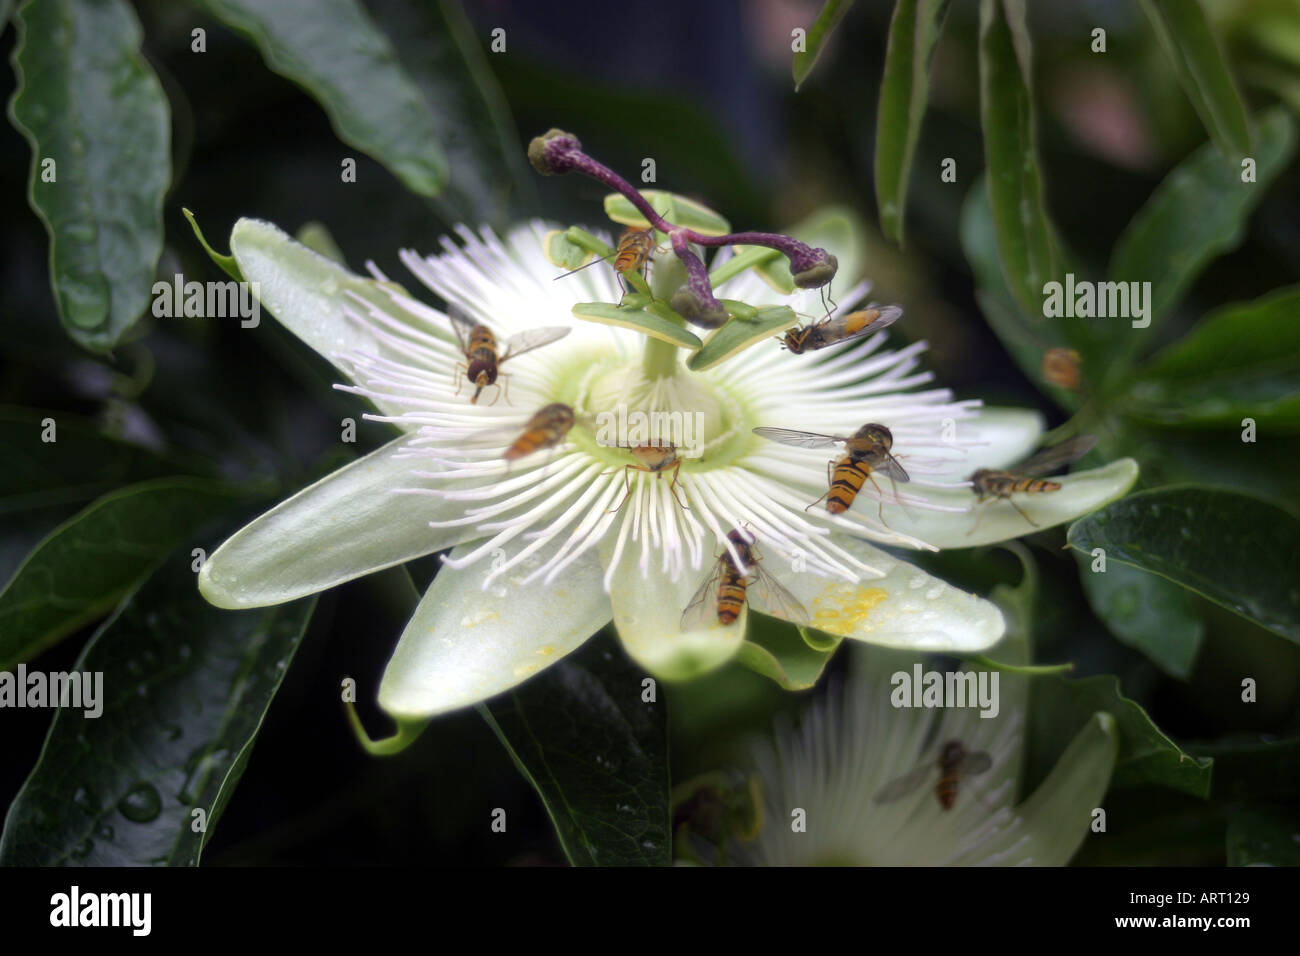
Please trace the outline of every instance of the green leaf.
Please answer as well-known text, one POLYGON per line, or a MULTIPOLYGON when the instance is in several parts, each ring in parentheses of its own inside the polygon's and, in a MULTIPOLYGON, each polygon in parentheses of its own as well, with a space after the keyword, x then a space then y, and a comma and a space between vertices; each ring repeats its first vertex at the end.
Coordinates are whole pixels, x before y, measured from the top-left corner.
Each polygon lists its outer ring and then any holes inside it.
POLYGON ((210 245, 202 231, 193 213, 188 209, 182 207, 182 212, 189 223, 196 238, 214 264, 215 264, 237 281, 244 281, 242 273, 233 255, 224 255, 219 253, 210 245))
POLYGON ((1209 133, 1227 159, 1235 163, 1251 152, 1250 128, 1241 97, 1230 74, 1221 48, 1198 0, 1141 0, 1141 5, 1166 53, 1172 61, 1180 82, 1209 133))
POLYGON ((1187 486, 1159 489, 1131 495, 1075 522, 1068 532, 1068 544, 1087 553, 1098 547, 1105 549, 1107 561, 1133 565, 1182 585, 1278 634, 1300 644, 1300 527, 1300 520, 1272 504, 1233 491, 1187 486))
POLYGON ((1143 653, 1167 673, 1183 680, 1190 675, 1206 630, 1188 592, 1153 574, 1119 562, 1108 562, 1105 572, 1092 572, 1092 555, 1078 554, 1081 582, 1092 610, 1121 642, 1143 653))
POLYGON ((1226 840, 1227 861, 1229 866, 1300 866, 1300 812, 1293 808, 1252 806, 1235 806, 1229 810, 1226 840))
POLYGON ((631 329, 651 337, 682 348, 699 349, 703 344, 697 336, 671 321, 648 311, 637 309, 623 309, 608 303, 593 302, 576 304, 571 311, 580 319, 631 329))
MULTIPOLYGON (((643 190, 642 194, 657 212, 675 226, 687 228, 706 236, 720 236, 731 232, 730 224, 725 218, 703 204, 679 195, 659 190, 643 190)), ((627 198, 618 193, 610 193, 604 197, 604 210, 607 217, 616 223, 642 229, 649 228, 649 222, 627 198)))
POLYGON ((0 515, 55 504, 88 501, 128 483, 175 474, 182 466, 145 448, 114 438, 90 421, 66 413, 0 406, 0 458, 5 462, 0 472, 0 515), (53 421, 53 441, 42 440, 49 421, 53 421))
POLYGON ((898 0, 891 21, 877 115, 875 185, 882 232, 901 246, 904 234, 906 199, 915 150, 927 104, 930 69, 950 0, 898 0))
POLYGON ((81 709, 58 709, 38 762, 11 807, 0 843, 0 866, 195 865, 238 781, 266 714, 310 620, 314 599, 256 611, 228 612, 207 605, 195 589, 188 548, 182 547, 96 632, 73 667, 78 672, 102 673, 101 716, 88 720, 81 709), (206 832, 195 832, 195 808, 205 811, 206 832))
MULTIPOLYGON (((1027 377, 1060 406, 1072 410, 1080 406, 1078 394, 1044 380, 1042 373, 1043 357, 1049 347, 1065 348, 1071 345, 1064 328, 1050 323, 1040 310, 1026 314, 1016 303, 1004 276, 997 252, 997 243, 986 176, 980 176, 963 201, 959 230, 963 250, 976 280, 976 299, 990 326, 1027 377)), ((1086 361, 1080 371, 1085 380, 1090 376, 1090 370, 1086 361)))
POLYGON ((816 684, 843 639, 823 632, 809 630, 806 637, 800 628, 778 619, 754 613, 750 618, 749 631, 735 658, 737 662, 774 681, 784 689, 795 691, 808 689, 816 684))
POLYGON ((10 105, 10 117, 33 151, 28 198, 50 236, 50 273, 62 323, 71 337, 86 348, 105 352, 119 343, 148 308, 163 239, 162 204, 171 177, 168 104, 159 81, 140 52, 141 28, 127 0, 27 0, 18 8, 15 20, 18 38, 12 57, 19 85, 10 105))
POLYGON ((1142 707, 1121 693, 1118 680, 1114 676, 1103 675, 1077 680, 1048 676, 1037 678, 1031 685, 1030 779, 1038 779, 1077 732, 1096 712, 1103 711, 1113 715, 1119 731, 1120 747, 1112 784, 1117 787, 1155 784, 1201 797, 1209 796, 1213 760, 1189 756, 1156 727, 1142 707))
POLYGON ((807 33, 804 50, 795 53, 792 71, 796 92, 801 87, 824 52, 830 36, 852 7, 854 0, 827 0, 807 33))
POLYGON ((340 139, 380 161, 411 190, 425 196, 437 196, 447 183, 448 165, 438 138, 432 110, 399 62, 391 44, 357 0, 279 0, 271 4, 250 0, 197 0, 211 15, 254 41, 270 69, 304 88, 323 107, 340 139))
POLYGON ((241 499, 239 493, 222 483, 192 478, 166 478, 132 485, 104 496, 54 530, 31 554, 0 593, 0 671, 32 656, 111 609, 140 583, 166 554, 180 545, 209 548, 211 542, 195 539, 201 528, 241 499))
POLYGON ((509 228, 511 206, 535 207, 538 201, 537 176, 528 163, 511 111, 494 71, 501 58, 485 49, 486 38, 465 13, 461 0, 441 0, 411 4, 405 0, 371 0, 364 5, 395 48, 397 56, 426 103, 434 104, 433 132, 444 153, 450 173, 444 190, 433 205, 443 223, 489 223, 500 229, 509 228))
POLYGON ((699 350, 687 360, 687 367, 693 371, 701 371, 714 366, 767 338, 778 335, 798 323, 798 316, 787 306, 774 306, 760 309, 752 319, 734 318, 708 336, 699 350))
POLYGON ((989 190, 997 247, 1005 279, 1015 301, 1028 316, 1043 313, 1043 288, 1047 282, 1059 279, 1061 259, 1054 230, 1046 207, 1043 182, 1036 147, 1036 123, 1022 4, 1003 3, 998 0, 981 0, 980 62, 981 112, 989 190))
POLYGON ((671 861, 666 702, 643 700, 643 671, 628 659, 611 635, 603 633, 516 690, 483 706, 481 710, 523 773, 542 798, 569 860, 577 866, 667 866, 671 861))
POLYGON ((1144 335, 1130 330, 1124 333, 1127 347, 1134 350, 1164 318, 1207 264, 1240 243, 1247 218, 1266 193, 1269 183, 1289 164, 1295 148, 1295 124, 1283 108, 1274 108, 1258 117, 1254 158, 1256 165, 1254 182, 1242 182, 1243 168, 1227 161, 1213 145, 1206 144, 1178 165, 1164 180, 1131 221, 1115 245, 1109 267, 1111 281, 1143 281, 1152 283, 1149 303, 1151 325, 1144 335))
POLYGON ((1294 429, 1300 425, 1300 324, 1293 320, 1300 312, 1300 285, 1274 291, 1254 302, 1229 305, 1205 318, 1180 340, 1156 355, 1132 385, 1126 398, 1125 413, 1152 423, 1175 426, 1240 426, 1243 418, 1253 418, 1257 424, 1294 429))

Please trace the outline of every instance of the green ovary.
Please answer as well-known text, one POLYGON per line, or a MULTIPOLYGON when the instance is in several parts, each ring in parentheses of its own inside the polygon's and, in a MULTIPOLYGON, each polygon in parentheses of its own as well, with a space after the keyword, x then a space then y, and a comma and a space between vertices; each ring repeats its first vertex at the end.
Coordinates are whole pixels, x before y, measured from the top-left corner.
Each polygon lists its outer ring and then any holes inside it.
POLYGON ((570 405, 578 415, 578 422, 568 439, 595 460, 619 467, 632 460, 627 447, 637 444, 653 444, 652 439, 676 444, 684 472, 697 472, 730 466, 752 446, 751 417, 747 404, 711 377, 685 371, 671 377, 648 378, 639 359, 625 359, 611 353, 588 352, 567 363, 554 378, 553 400, 570 405))

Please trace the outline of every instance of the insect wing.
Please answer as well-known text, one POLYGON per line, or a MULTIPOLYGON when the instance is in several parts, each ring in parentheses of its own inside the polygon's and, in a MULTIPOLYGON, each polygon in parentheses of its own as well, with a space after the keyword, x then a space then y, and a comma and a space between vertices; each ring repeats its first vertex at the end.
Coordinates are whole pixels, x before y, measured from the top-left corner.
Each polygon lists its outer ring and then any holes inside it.
POLYGON ((979 775, 992 768, 992 758, 986 751, 965 752, 959 769, 962 774, 969 775, 979 775))
POLYGON ((845 438, 782 428, 762 426, 753 429, 754 433, 773 441, 788 445, 809 448, 821 448, 828 447, 834 444, 844 442, 845 438))
POLYGON ((507 340, 506 347, 499 362, 503 362, 529 351, 554 342, 570 333, 571 327, 539 327, 518 333, 507 340))
POLYGON ((722 560, 715 561, 712 571, 700 586, 683 612, 679 625, 681 631, 706 630, 717 623, 716 592, 722 569, 722 560))
POLYGON ((596 258, 574 269, 555 277, 556 281, 570 276, 600 263, 605 262, 617 255, 617 250, 602 257, 596 258))
POLYGON ((795 596, 761 567, 756 565, 751 570, 753 577, 749 590, 766 611, 772 615, 797 624, 807 624, 809 620, 808 612, 795 596))
POLYGON ((451 322, 462 351, 467 354, 469 350, 469 343, 472 332, 480 324, 473 319, 459 307, 448 303, 447 310, 447 315, 451 322))
POLYGON ((873 470, 885 475, 898 482, 910 482, 910 477, 904 468, 892 454, 886 452, 883 462, 872 466, 873 470))
POLYGON ((873 798, 874 802, 878 804, 885 804, 897 801, 918 789, 931 775, 934 763, 927 761, 901 777, 897 778, 880 789, 873 798))
POLYGON ((1036 453, 1019 465, 1008 469, 1015 474, 1031 477, 1053 474, 1061 470, 1066 465, 1086 455, 1097 443, 1096 437, 1091 435, 1082 435, 1071 439, 1036 453))
POLYGON ((895 306, 882 307, 873 303, 865 309, 837 316, 818 328, 821 340, 816 347, 821 348, 881 331, 895 323, 903 314, 901 307, 895 306), (849 320, 858 311, 878 311, 879 315, 863 327, 853 330, 849 329, 849 320))

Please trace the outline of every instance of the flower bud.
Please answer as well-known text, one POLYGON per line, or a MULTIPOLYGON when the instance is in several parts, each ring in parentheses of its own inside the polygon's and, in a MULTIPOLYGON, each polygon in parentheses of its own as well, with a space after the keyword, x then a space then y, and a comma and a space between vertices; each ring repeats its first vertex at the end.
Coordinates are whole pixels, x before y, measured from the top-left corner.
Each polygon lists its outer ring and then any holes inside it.
POLYGON ((828 253, 823 249, 815 249, 811 257, 802 258, 799 262, 791 261, 793 282, 796 286, 803 289, 819 288, 830 282, 835 276, 838 266, 836 257, 828 253))
POLYGON ((533 167, 542 175, 557 175, 569 172, 573 165, 566 155, 571 150, 581 150, 581 145, 577 138, 557 128, 552 128, 542 135, 532 138, 528 148, 528 158, 533 167))

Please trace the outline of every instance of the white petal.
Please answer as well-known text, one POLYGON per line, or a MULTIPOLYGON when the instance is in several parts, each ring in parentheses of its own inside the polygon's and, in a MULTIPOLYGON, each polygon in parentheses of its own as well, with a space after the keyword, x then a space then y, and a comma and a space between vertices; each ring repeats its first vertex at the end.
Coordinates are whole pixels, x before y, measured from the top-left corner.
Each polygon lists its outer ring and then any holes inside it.
MULTIPOLYGON (((499 576, 485 591, 482 583, 493 570, 493 562, 483 561, 461 570, 446 566, 441 568, 407 626, 388 665, 380 687, 379 703, 394 718, 426 717, 474 704, 514 687, 580 646, 611 619, 610 605, 601 585, 601 566, 593 552, 578 558, 555 585, 522 582, 540 560, 526 561, 499 576)), ((524 545, 514 542, 502 549, 502 559, 509 560, 524 545)), ((472 546, 465 545, 452 554, 460 557, 472 546)))
POLYGON ((1007 823, 981 840, 961 857, 952 861, 956 864, 1062 866, 1069 862, 1089 831, 1094 809, 1100 806, 1108 787, 1118 751, 1118 735, 1114 719, 1109 713, 1097 712, 1089 719, 1060 757, 1051 772, 1030 797, 1017 807, 1007 823))
POLYGON ((989 648, 1000 639, 1005 629, 1001 612, 992 603, 962 591, 866 543, 840 535, 833 540, 864 563, 885 573, 879 578, 868 577, 855 584, 807 572, 788 571, 769 560, 764 568, 794 594, 808 611, 812 626, 829 633, 890 647, 950 653, 974 653, 989 648))
POLYGON ((1031 409, 983 407, 976 412, 976 417, 956 423, 956 436, 960 441, 959 447, 965 454, 955 454, 951 467, 926 473, 926 479, 937 482, 957 482, 965 480, 978 468, 1005 468, 1025 458, 1036 448, 1043 433, 1045 421, 1040 413, 1031 409))
MULTIPOLYGON (((688 568, 674 581, 654 567, 644 577, 639 562, 640 546, 632 547, 628 541, 612 574, 610 597, 614 622, 621 640, 629 655, 657 676, 671 680, 690 679, 719 667, 737 653, 744 639, 747 616, 745 611, 729 625, 721 625, 710 617, 710 626, 688 631, 681 631, 681 617, 696 591, 711 572, 711 566, 695 572, 688 568)), ((602 543, 601 556, 607 567, 614 558, 614 544, 602 543)), ((709 594, 704 599, 712 602, 715 595, 709 594)))
MULTIPOLYGON (((439 328, 427 317, 415 317, 394 299, 395 288, 357 275, 299 243, 271 223, 252 219, 240 219, 231 232, 231 251, 246 279, 254 284, 258 300, 285 327, 350 377, 350 369, 338 359, 344 353, 371 354, 402 361, 405 365, 417 364, 415 349, 399 349, 374 332, 370 322, 350 319, 348 313, 364 314, 369 306, 379 307, 386 314, 426 335, 450 339, 451 332, 439 328), (354 301, 353 295, 361 297, 367 305, 354 301)), ((401 413, 406 405, 379 400, 375 403, 387 413, 401 413)), ((443 369, 437 381, 451 380, 450 368, 443 369)))
POLYGON ((412 476, 410 471, 429 468, 425 460, 405 457, 408 438, 392 442, 307 487, 237 532, 210 556, 199 575, 199 588, 208 601, 222 608, 246 608, 286 602, 453 545, 477 534, 463 527, 431 529, 427 522, 461 516, 465 503, 435 496, 397 493, 394 488, 437 487, 437 480, 412 476))
POLYGON ((1063 485, 1059 491, 1044 493, 1017 493, 1012 500, 990 499, 980 504, 970 489, 925 489, 925 496, 932 504, 965 508, 961 513, 930 511, 914 507, 905 512, 898 504, 886 502, 883 510, 885 523, 893 530, 914 536, 940 549, 972 547, 1012 539, 1076 519, 1122 496, 1138 479, 1138 467, 1134 459, 1124 458, 1103 467, 1051 479, 1063 485), (1017 506, 1030 520, 1017 511, 1017 506))

